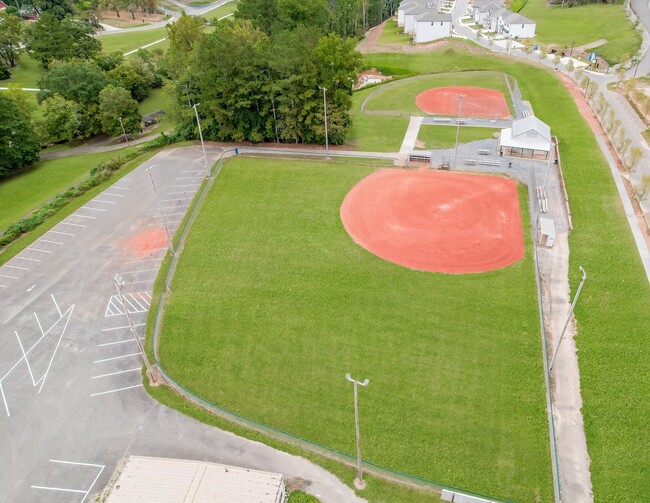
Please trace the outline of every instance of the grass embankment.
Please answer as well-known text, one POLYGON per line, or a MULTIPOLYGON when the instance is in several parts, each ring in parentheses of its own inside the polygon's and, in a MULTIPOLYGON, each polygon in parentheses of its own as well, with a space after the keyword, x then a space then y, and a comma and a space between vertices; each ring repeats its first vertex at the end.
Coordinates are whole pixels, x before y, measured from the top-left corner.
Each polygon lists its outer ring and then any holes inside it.
MULTIPOLYGON (((530 250, 522 261, 500 271, 464 276, 433 274, 410 270, 380 259, 353 243, 340 222, 339 207, 348 190, 375 168, 364 165, 241 158, 227 162, 208 197, 185 246, 172 287, 173 294, 167 306, 159 349, 165 370, 196 393, 233 411, 353 455, 354 434, 350 384, 344 379, 347 371, 372 383, 362 391, 364 457, 383 466, 496 496, 525 501, 552 501, 552 495, 534 282, 530 250)), ((523 197, 523 219, 527 222, 526 202, 523 197)))
POLYGON ((231 0, 231 1, 217 8, 200 15, 202 17, 209 21, 222 18, 231 14, 235 12, 237 8, 237 0, 231 0))
POLYGON ((0 230, 17 221, 28 213, 42 205, 57 194, 78 181, 84 178, 93 167, 101 161, 109 159, 132 149, 125 149, 120 151, 106 152, 94 154, 85 154, 56 159, 41 161, 24 171, 0 181, 0 230))
POLYGON ((469 54, 459 44, 456 51, 407 56, 400 54, 371 55, 365 58, 368 65, 375 66, 387 74, 406 74, 476 69, 505 71, 517 78, 524 98, 531 102, 537 116, 550 125, 552 133, 559 138, 565 176, 573 217, 574 229, 570 237, 571 284, 575 292, 580 279, 579 264, 587 270, 589 278, 576 309, 578 332, 577 338, 585 427, 591 463, 590 468, 596 501, 636 502, 644 500, 650 492, 650 459, 647 455, 650 373, 642 370, 650 367, 648 328, 650 324, 650 287, 646 278, 607 164, 601 154, 594 137, 562 83, 550 71, 540 70, 508 59, 469 54))
POLYGON ((11 78, 9 79, 0 81, 0 86, 7 87, 10 85, 16 85, 23 88, 38 88, 38 82, 42 77, 44 75, 45 71, 39 62, 31 58, 27 53, 22 53, 19 58, 17 66, 15 68, 11 68, 11 78))
POLYGON ((404 44, 408 42, 408 36, 402 32, 403 30, 398 27, 397 20, 392 18, 387 20, 383 30, 378 39, 378 44, 404 44))
MULTIPOLYGON (((457 127, 453 126, 422 125, 419 131, 418 140, 424 142, 424 149, 443 149, 453 147, 455 144, 457 127)), ((485 139, 491 138, 500 131, 500 129, 481 127, 471 127, 461 126, 459 130, 459 144, 485 139)))
MULTIPOLYGON (((168 35, 165 27, 148 30, 134 31, 128 31, 101 35, 98 38, 102 44, 102 52, 109 53, 117 51, 124 53, 137 49, 148 44, 164 38, 168 35)), ((152 47, 159 47, 158 44, 152 47)))
POLYGON ((547 44, 555 44, 569 49, 573 43, 578 46, 604 39, 608 40, 605 45, 595 49, 601 56, 611 64, 617 63, 623 53, 633 56, 639 50, 641 43, 641 37, 632 24, 627 18, 623 7, 619 5, 599 3, 568 8, 557 6, 548 8, 546 0, 529 0, 519 13, 537 22, 536 32, 538 41, 547 44))

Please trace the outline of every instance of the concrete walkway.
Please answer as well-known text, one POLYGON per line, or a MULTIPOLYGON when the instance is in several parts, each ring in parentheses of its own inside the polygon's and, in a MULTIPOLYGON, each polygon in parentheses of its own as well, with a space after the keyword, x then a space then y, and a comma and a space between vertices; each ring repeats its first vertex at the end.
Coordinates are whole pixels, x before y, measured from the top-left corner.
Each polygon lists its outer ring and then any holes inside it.
POLYGON ((408 163, 409 155, 413 150, 418 136, 419 130, 423 120, 423 117, 419 116, 411 116, 410 119, 409 125, 399 152, 397 163, 399 165, 404 166, 408 163))

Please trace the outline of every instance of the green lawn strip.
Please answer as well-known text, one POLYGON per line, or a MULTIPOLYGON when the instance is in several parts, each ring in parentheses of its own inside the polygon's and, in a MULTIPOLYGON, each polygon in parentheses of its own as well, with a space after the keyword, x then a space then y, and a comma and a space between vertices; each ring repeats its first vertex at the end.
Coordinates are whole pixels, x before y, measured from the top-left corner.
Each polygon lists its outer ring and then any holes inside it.
POLYGON ((233 0, 217 8, 200 15, 202 17, 209 21, 211 21, 215 19, 219 19, 235 12, 237 8, 237 1, 233 0))
POLYGON ((106 160, 133 149, 92 154, 84 154, 49 160, 41 161, 21 173, 0 181, 0 229, 4 229, 30 212, 39 207, 59 193, 85 177, 91 169, 101 161, 106 160))
POLYGON ((290 493, 287 503, 320 503, 319 499, 307 493, 300 491, 294 491, 290 493))
POLYGON ((16 85, 23 88, 38 88, 38 81, 41 79, 45 72, 41 64, 24 52, 20 56, 16 67, 11 69, 11 75, 10 79, 0 81, 0 86, 7 87, 10 85, 16 85))
POLYGON ((492 89, 503 93, 510 109, 511 105, 511 98, 508 91, 503 74, 470 71, 465 73, 455 74, 436 75, 424 78, 406 79, 380 86, 375 94, 366 102, 365 110, 376 110, 403 112, 421 115, 427 115, 416 106, 415 99, 417 95, 431 88, 450 86, 471 86, 492 89))
POLYGON ((102 52, 109 53, 117 51, 123 53, 131 51, 164 38, 168 35, 165 27, 161 27, 149 30, 131 31, 103 35, 98 38, 102 44, 102 52))
MULTIPOLYGON (((419 131, 418 140, 424 142, 425 146, 421 148, 430 149, 441 149, 453 147, 455 144, 457 127, 453 126, 427 125, 422 125, 419 131)), ((501 130, 501 129, 485 127, 471 127, 461 126, 459 129, 459 144, 468 143, 474 141, 491 138, 501 130)))
POLYGON ((151 89, 147 98, 144 99, 139 105, 140 112, 143 116, 158 111, 165 111, 169 109, 171 99, 162 87, 156 89, 151 89))
MULTIPOLYGON (((0 265, 4 264, 38 239, 64 219, 115 182, 127 174, 157 153, 157 151, 149 151, 135 158, 127 163, 105 181, 76 198, 60 209, 52 216, 46 219, 44 223, 17 239, 0 251, 0 265)), ((111 152, 114 157, 125 151, 111 152)))
POLYGON ((519 13, 537 22, 536 32, 538 41, 547 44, 555 44, 569 49, 573 43, 578 46, 604 39, 608 41, 606 45, 594 49, 611 64, 617 63, 624 52, 631 56, 637 52, 641 44, 641 37, 632 24, 626 17, 624 9, 621 5, 605 4, 597 4, 578 6, 569 8, 555 7, 547 7, 547 0, 528 0, 525 6, 519 13))
MULTIPOLYGON (((551 501, 552 494, 534 282, 530 256, 506 269, 486 274, 461 276, 417 272, 383 261, 355 244, 343 229, 338 213, 343 197, 358 180, 373 171, 373 167, 241 158, 227 162, 192 229, 172 285, 173 294, 166 308, 159 355, 166 371, 186 387, 214 403, 334 449, 353 454, 354 446, 349 384, 344 378, 346 371, 372 382, 363 392, 364 458, 388 468, 499 497, 527 501, 541 494, 541 501, 551 501)), ((524 221, 529 228, 523 199, 524 221)))
POLYGON ((407 43, 408 41, 407 35, 401 32, 401 28, 398 28, 397 21, 396 19, 388 19, 383 30, 378 39, 378 43, 383 44, 390 44, 407 43))
POLYGON ((530 101, 537 116, 550 125, 552 133, 558 136, 574 225, 570 238, 571 281, 574 293, 579 281, 578 265, 583 265, 590 276, 576 310, 583 413, 591 463, 590 468, 595 496, 598 501, 642 501, 650 491, 650 458, 646 455, 647 419, 650 415, 650 402, 646 398, 650 383, 650 373, 638 371, 650 365, 647 332, 650 322, 650 290, 607 164, 602 156, 592 133, 578 112, 575 104, 561 82, 550 72, 502 58, 472 55, 457 46, 453 51, 406 57, 401 54, 366 55, 366 63, 390 74, 477 69, 505 71, 517 78, 524 98, 530 101))

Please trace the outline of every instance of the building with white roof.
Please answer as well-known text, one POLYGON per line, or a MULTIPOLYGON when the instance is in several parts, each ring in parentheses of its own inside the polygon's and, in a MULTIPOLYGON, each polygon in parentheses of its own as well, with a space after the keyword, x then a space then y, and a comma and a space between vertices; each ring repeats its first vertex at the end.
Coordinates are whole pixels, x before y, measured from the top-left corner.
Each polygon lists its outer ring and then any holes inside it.
POLYGON ((523 157, 547 159, 551 150, 551 136, 550 127, 533 115, 512 122, 512 127, 503 129, 500 134, 499 147, 501 155, 516 157, 523 157))

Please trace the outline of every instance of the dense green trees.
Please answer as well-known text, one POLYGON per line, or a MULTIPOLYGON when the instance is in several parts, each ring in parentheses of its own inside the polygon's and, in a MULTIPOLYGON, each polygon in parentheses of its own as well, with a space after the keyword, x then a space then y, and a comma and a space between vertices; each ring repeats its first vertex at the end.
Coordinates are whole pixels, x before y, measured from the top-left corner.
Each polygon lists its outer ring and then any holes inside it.
POLYGON ((40 122, 39 132, 42 142, 47 143, 61 141, 68 141, 84 137, 84 115, 81 106, 72 100, 68 100, 57 94, 44 100, 41 106, 43 118, 40 122))
POLYGON ((16 66, 16 62, 20 51, 20 45, 23 38, 23 29, 21 21, 18 16, 9 14, 5 12, 0 12, 0 58, 8 68, 16 66))
POLYGON ((138 104, 131 96, 130 92, 123 88, 114 86, 109 84, 101 92, 99 96, 99 114, 102 130, 113 137, 122 134, 122 125, 127 133, 139 132, 142 118, 138 108, 138 104))
POLYGON ((40 147, 37 137, 30 124, 24 117, 19 108, 4 93, 0 93, 0 177, 10 174, 23 166, 31 164, 37 160, 40 147))

